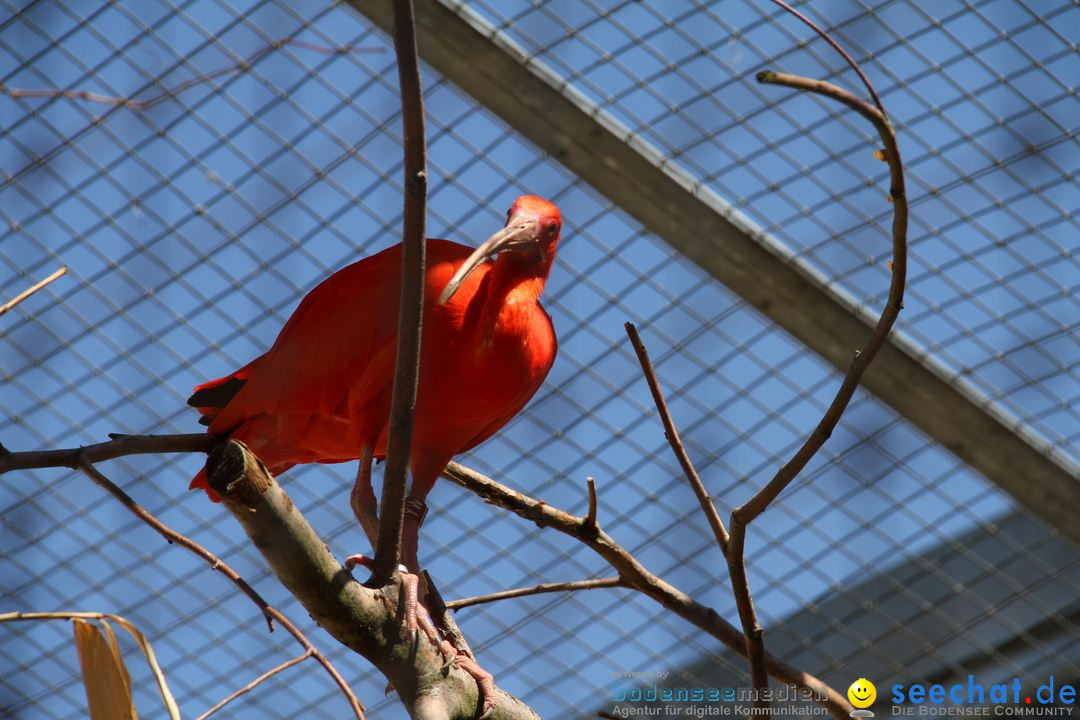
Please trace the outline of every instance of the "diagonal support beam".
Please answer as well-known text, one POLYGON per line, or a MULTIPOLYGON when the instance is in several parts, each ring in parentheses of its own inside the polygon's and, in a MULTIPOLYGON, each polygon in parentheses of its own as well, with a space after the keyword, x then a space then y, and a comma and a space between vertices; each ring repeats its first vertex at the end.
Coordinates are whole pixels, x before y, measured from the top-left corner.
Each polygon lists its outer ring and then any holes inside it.
MULTIPOLYGON (((699 266, 842 371, 870 331, 873 320, 854 300, 843 294, 713 192, 667 162, 665 157, 625 128, 467 8, 438 0, 416 0, 417 28, 422 57, 431 66, 699 266)), ((1022 505, 1080 545, 1080 523, 1075 522, 1075 508, 1080 506, 1080 471, 1071 460, 1048 445, 911 344, 893 335, 864 377, 864 385, 927 434, 1014 497, 1022 505)), ((392 13, 386 0, 348 0, 350 5, 389 33, 392 13)))

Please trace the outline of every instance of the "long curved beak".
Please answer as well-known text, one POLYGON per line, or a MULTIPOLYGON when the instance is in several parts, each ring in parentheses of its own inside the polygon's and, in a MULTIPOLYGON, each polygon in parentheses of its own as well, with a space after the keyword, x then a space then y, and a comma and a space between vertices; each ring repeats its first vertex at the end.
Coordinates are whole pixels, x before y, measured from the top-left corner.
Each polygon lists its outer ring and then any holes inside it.
POLYGON ((486 260, 503 251, 520 252, 525 254, 540 256, 541 250, 538 242, 540 235, 540 222, 538 218, 523 212, 519 212, 510 218, 505 227, 482 243, 457 270, 438 298, 439 305, 445 305, 463 284, 470 274, 486 260))

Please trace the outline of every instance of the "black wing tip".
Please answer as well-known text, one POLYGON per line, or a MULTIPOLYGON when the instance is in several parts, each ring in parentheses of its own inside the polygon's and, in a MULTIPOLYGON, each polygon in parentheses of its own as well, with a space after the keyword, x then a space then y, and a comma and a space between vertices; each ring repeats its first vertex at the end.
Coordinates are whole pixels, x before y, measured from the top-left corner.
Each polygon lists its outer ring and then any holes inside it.
POLYGON ((212 407, 223 408, 230 402, 244 385, 247 381, 231 376, 228 380, 212 387, 199 390, 187 399, 187 405, 194 407, 212 407))

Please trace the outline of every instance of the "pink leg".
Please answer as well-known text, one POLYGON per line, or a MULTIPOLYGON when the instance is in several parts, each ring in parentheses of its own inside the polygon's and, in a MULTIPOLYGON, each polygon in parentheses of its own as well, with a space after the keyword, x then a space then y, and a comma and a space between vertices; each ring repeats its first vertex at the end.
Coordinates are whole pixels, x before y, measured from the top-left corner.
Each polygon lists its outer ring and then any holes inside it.
MULTIPOLYGON (((422 631, 429 641, 439 649, 446 663, 453 662, 455 655, 452 645, 442 640, 427 610, 418 600, 420 579, 419 574, 409 573, 403 565, 398 568, 401 579, 401 593, 399 598, 402 626, 410 636, 415 635, 418 629, 422 631)), ((350 571, 359 565, 371 570, 374 565, 373 559, 360 553, 345 558, 345 566, 350 571)))
POLYGON ((418 574, 420 570, 418 559, 418 539, 419 531, 428 511, 426 504, 423 499, 410 494, 404 500, 405 509, 402 531, 402 543, 401 562, 408 568, 409 572, 418 574))
POLYGON ((354 513, 370 543, 373 551, 377 544, 378 528, 377 501, 374 494, 371 481, 371 473, 373 454, 371 446, 365 444, 362 448, 356 480, 350 496, 350 504, 354 513))
MULTIPOLYGON (((419 601, 421 582, 417 557, 418 533, 427 510, 424 500, 409 495, 405 500, 404 524, 402 529, 401 578, 401 593, 402 625, 411 637, 420 629, 430 641, 442 651, 442 641, 426 609, 419 601)), ((360 471, 351 498, 354 511, 368 534, 374 548, 377 544, 378 525, 374 509, 375 499, 370 483, 371 452, 365 449, 365 453, 361 458, 360 471), (364 499, 369 494, 371 498, 370 505, 365 504, 364 499), (373 531, 368 531, 368 525, 374 519, 373 531)), ((371 569, 372 561, 364 555, 351 555, 344 561, 349 570, 359 564, 371 569)), ((444 654, 444 660, 452 660, 444 654)))
MULTIPOLYGON (((427 513, 427 506, 423 499, 410 494, 405 500, 404 521, 402 531, 401 609, 403 626, 411 637, 419 629, 439 650, 446 664, 454 662, 472 677, 477 682, 482 701, 480 720, 488 719, 495 710, 495 688, 493 676, 481 667, 467 648, 456 647, 449 641, 441 638, 426 608, 419 602, 421 581, 417 554, 419 530, 427 513)), ((346 559, 346 566, 350 569, 359 563, 371 569, 371 560, 363 555, 354 555, 346 559)))
MULTIPOLYGON (((495 709, 495 686, 493 676, 482 668, 471 655, 464 653, 458 653, 455 659, 456 663, 477 682, 481 696, 482 710, 478 720, 486 720, 491 717, 495 709)), ((444 641, 449 646, 449 642, 444 641)))

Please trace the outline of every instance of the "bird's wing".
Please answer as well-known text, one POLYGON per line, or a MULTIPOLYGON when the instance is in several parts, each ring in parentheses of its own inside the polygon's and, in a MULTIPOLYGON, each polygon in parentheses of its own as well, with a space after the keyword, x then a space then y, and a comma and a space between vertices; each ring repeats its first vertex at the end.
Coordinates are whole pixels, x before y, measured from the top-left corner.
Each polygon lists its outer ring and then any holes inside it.
POLYGON ((228 431, 249 418, 263 414, 308 414, 330 416, 345 415, 344 405, 351 392, 378 394, 382 383, 391 382, 400 281, 400 246, 395 246, 344 268, 330 276, 306 295, 243 387, 214 420, 210 432, 228 431), (387 353, 392 370, 387 376, 385 369, 387 353))
MULTIPOLYGON (((357 408, 392 386, 397 333, 401 264, 401 245, 396 245, 339 270, 314 288, 301 302, 266 355, 261 358, 247 382, 213 421, 210 432, 227 432, 249 418, 263 414, 305 414, 327 416, 346 416, 348 403, 357 408)), ((428 240, 428 265, 446 261, 463 261, 470 249, 450 241, 428 240)))

